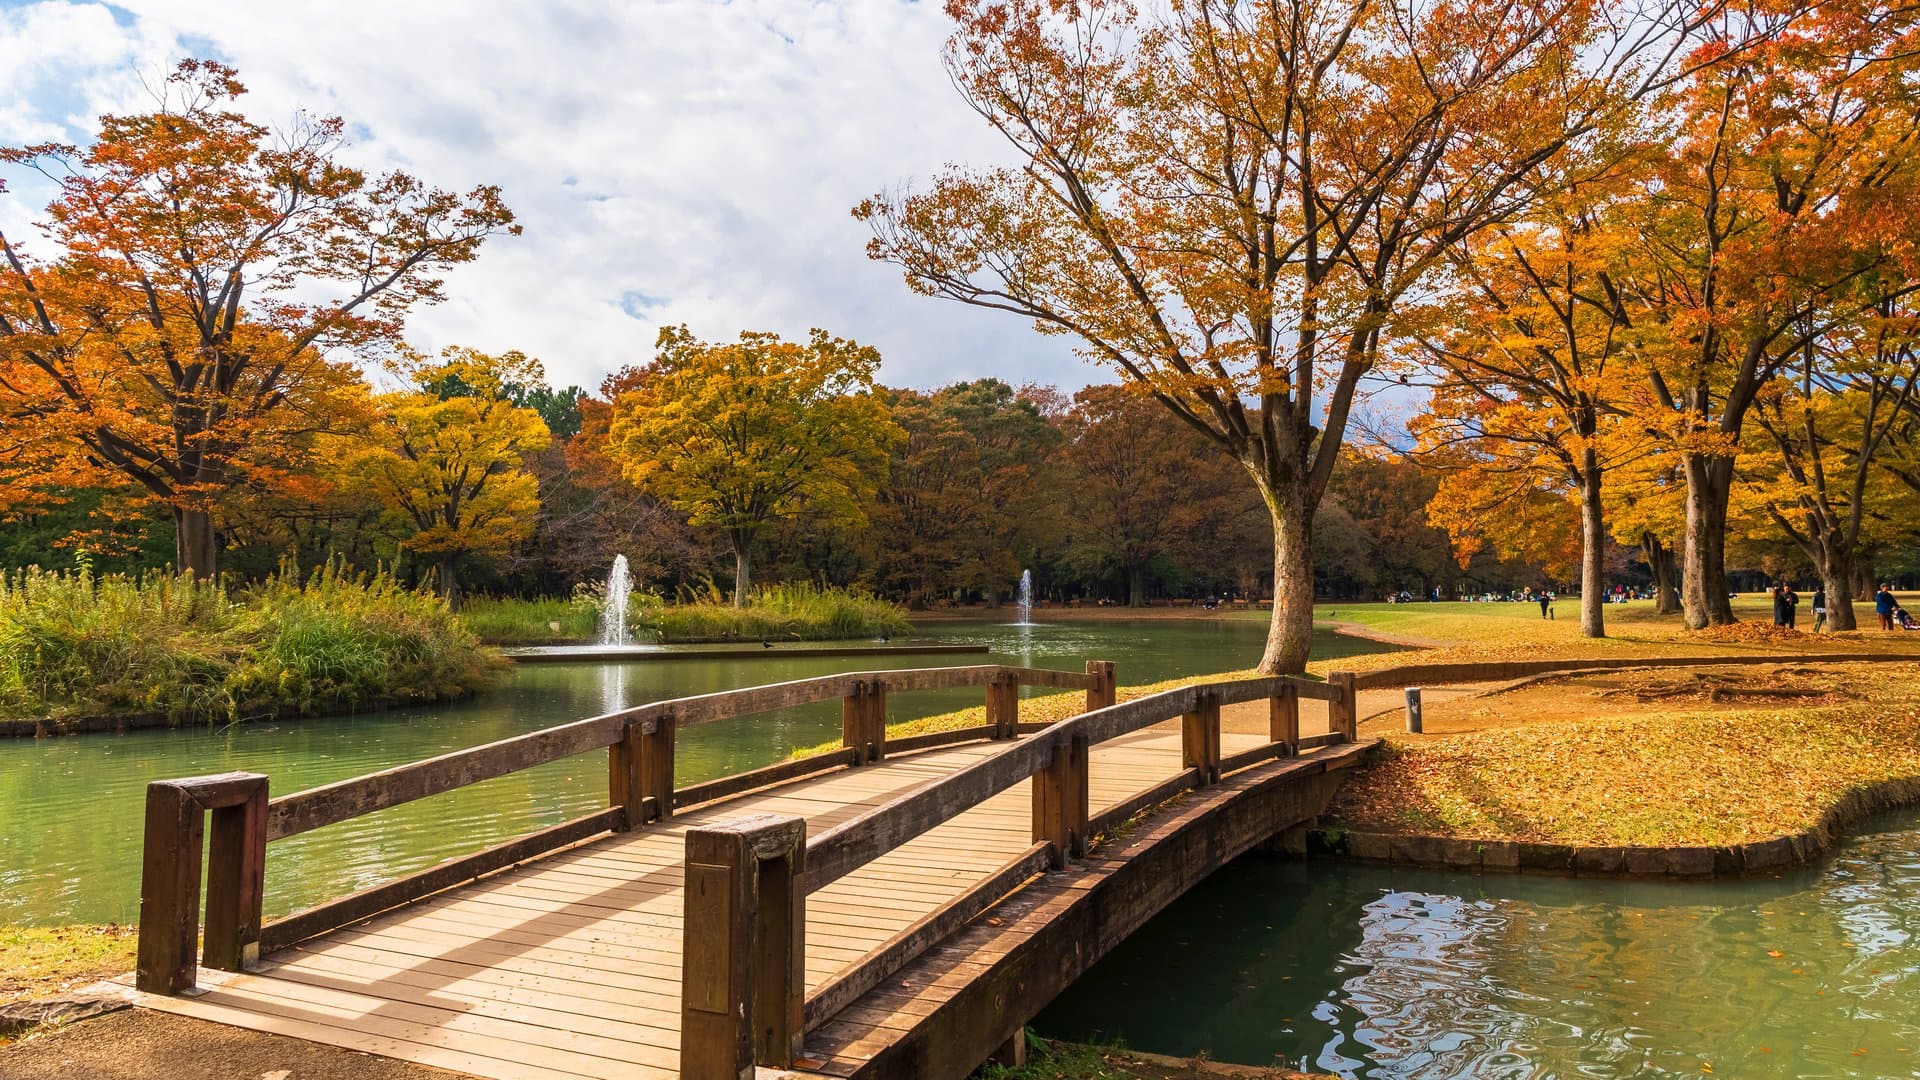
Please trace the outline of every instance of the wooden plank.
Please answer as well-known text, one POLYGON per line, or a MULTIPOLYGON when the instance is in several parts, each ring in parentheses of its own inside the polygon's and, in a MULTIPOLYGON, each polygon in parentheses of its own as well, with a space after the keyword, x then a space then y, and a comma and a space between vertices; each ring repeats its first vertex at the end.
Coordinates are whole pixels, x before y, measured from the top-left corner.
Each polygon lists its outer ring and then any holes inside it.
POLYGON ((944 747, 966 742, 991 738, 994 730, 991 725, 983 725, 901 738, 891 739, 887 742, 887 751, 890 756, 944 747))
POLYGON ((854 763, 855 751, 845 747, 728 776, 675 791, 673 798, 675 808, 691 807, 726 799, 748 792, 847 767, 854 763))
POLYGON ((804 1027, 808 1030, 815 1028, 853 1001, 893 975, 896 971, 990 907, 1025 881, 1045 870, 1051 859, 1051 845, 1036 843, 988 877, 920 919, 836 975, 806 998, 804 1027))
POLYGON ((281 839, 330 824, 592 750, 609 747, 625 728, 625 716, 614 714, 537 731, 276 798, 269 804, 268 839, 281 839))
POLYGON ((1200 786, 1201 771, 1196 768, 1187 768, 1177 775, 1153 787, 1118 802, 1090 816, 1088 828, 1092 835, 1106 834, 1144 810, 1156 806, 1181 793, 1200 786))
POLYGON ((421 872, 326 903, 266 925, 260 932, 261 951, 271 952, 322 933, 365 919, 388 909, 461 884, 544 853, 611 830, 624 819, 625 807, 612 807, 487 849, 442 863, 421 872))
MULTIPOLYGON (((259 958, 263 904, 267 835, 268 777, 242 774, 245 778, 230 781, 231 791, 223 792, 210 810, 204 941, 204 964, 217 970, 240 971, 259 958)), ((194 797, 205 805, 207 797, 196 791, 194 797)))
POLYGON ((868 814, 828 830, 809 844, 806 888, 811 892, 982 802, 986 798, 1030 777, 1052 754, 1052 739, 1042 735, 1013 744, 1002 752, 900 796, 868 814))
POLYGON ((1281 743, 1268 743, 1222 757, 1218 763, 1221 774, 1229 774, 1270 759, 1284 756, 1285 745, 1281 743))

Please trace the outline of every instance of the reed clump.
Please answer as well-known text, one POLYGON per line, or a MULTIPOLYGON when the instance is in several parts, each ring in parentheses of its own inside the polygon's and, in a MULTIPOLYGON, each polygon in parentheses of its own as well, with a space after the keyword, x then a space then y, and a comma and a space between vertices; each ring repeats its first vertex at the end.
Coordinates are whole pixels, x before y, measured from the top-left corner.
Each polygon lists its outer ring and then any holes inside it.
POLYGON ((461 697, 493 685, 505 667, 432 593, 409 589, 386 572, 354 573, 335 561, 306 573, 288 564, 262 583, 242 589, 170 574, 98 575, 83 563, 73 571, 24 570, 0 575, 0 714, 18 719, 136 714, 163 715, 176 721, 229 721, 265 716, 308 715, 461 697))

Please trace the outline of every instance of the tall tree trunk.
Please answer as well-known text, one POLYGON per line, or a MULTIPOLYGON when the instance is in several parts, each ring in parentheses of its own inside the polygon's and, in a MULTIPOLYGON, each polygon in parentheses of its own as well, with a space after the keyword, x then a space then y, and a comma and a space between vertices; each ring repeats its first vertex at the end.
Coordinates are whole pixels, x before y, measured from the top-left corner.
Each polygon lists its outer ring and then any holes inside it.
POLYGON ((1686 627, 1699 630, 1713 625, 1726 625, 1734 622, 1728 591, 1724 559, 1729 496, 1732 479, 1732 458, 1687 454, 1684 459, 1687 483, 1686 522, 1682 556, 1682 608, 1686 627))
POLYGON ((1659 615, 1679 614, 1681 607, 1675 581, 1674 552, 1650 531, 1642 532, 1641 547, 1644 559, 1654 580, 1655 596, 1655 613, 1659 615))
POLYGON ((1129 567, 1127 572, 1128 606, 1135 608, 1141 608, 1146 606, 1144 575, 1144 568, 1136 565, 1129 567))
POLYGON ((1264 674, 1291 674, 1303 671, 1310 651, 1313 631, 1314 587, 1311 541, 1312 513, 1285 513, 1280 503, 1270 494, 1268 499, 1274 530, 1274 600, 1268 640, 1258 669, 1264 674))
POLYGON ((1877 590, 1874 567, 1866 559, 1856 560, 1853 580, 1852 599, 1863 602, 1874 601, 1877 590))
POLYGON ((736 609, 745 608, 750 568, 750 536, 732 535, 731 540, 735 557, 735 570, 732 601, 736 609))
POLYGON ((1602 475, 1595 452, 1589 449, 1585 454, 1581 488, 1582 556, 1581 632, 1584 637, 1601 638, 1606 636, 1604 621, 1605 581, 1605 550, 1606 536, 1601 498, 1602 475))
POLYGON ((219 538, 210 516, 206 511, 175 508, 174 517, 176 528, 176 572, 191 573, 199 580, 212 580, 216 577, 219 546, 219 538))
POLYGON ((456 571, 458 559, 458 553, 449 552, 441 554, 437 567, 439 591, 449 608, 457 610, 460 598, 457 582, 456 571))

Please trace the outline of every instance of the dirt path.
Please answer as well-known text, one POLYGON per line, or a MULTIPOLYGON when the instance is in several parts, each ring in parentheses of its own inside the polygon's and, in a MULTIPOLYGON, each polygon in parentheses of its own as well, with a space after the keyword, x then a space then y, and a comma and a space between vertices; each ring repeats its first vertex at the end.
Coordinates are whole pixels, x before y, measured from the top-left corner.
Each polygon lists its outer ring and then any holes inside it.
POLYGON ((465 1075, 294 1039, 135 1008, 43 1033, 0 1051, 0 1077, 4 1080, 197 1080, 458 1080, 465 1075))

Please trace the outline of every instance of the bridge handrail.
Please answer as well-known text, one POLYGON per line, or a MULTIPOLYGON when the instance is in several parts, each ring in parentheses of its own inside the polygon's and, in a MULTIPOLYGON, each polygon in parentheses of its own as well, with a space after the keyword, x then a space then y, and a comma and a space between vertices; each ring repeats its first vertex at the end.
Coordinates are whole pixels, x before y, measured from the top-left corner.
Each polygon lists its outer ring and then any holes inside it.
POLYGON ((882 681, 893 692, 986 685, 998 676, 1009 675, 1020 685, 1068 689, 1089 689, 1095 676, 1076 672, 993 665, 843 673, 659 701, 503 739, 273 798, 268 809, 268 839, 277 840, 408 802, 616 744, 630 724, 650 725, 669 719, 680 728, 848 696, 864 685, 882 681))
POLYGON ((628 830, 671 815, 675 808, 826 770, 879 760, 887 754, 886 694, 984 685, 989 724, 963 732, 902 741, 901 748, 971 738, 1011 738, 1017 733, 1020 686, 1085 690, 1089 708, 1114 701, 1114 667, 1109 661, 1089 661, 1084 672, 1002 665, 976 665, 844 673, 666 700, 552 727, 269 799, 267 777, 255 774, 159 781, 149 785, 143 864, 138 987, 175 994, 195 985, 192 940, 199 926, 200 838, 210 811, 218 846, 207 873, 208 922, 220 922, 218 940, 209 934, 203 961, 210 967, 237 971, 265 953, 600 833, 628 830), (600 748, 609 750, 609 807, 302 911, 270 924, 261 924, 263 868, 267 843, 600 748), (686 788, 674 787, 674 732, 679 728, 837 698, 844 700, 842 749, 686 788), (243 806, 211 802, 207 792, 235 787, 246 792, 243 806))
POLYGON ((797 893, 809 894, 1025 780, 1034 780, 1034 846, 947 903, 848 965, 805 997, 800 1010, 800 1036, 821 1024, 1042 871, 1084 854, 1092 836, 1184 791, 1218 781, 1222 775, 1273 758, 1295 755, 1303 742, 1320 745, 1354 740, 1357 714, 1352 674, 1336 673, 1325 683, 1287 675, 1188 685, 1087 712, 1056 722, 978 763, 910 790, 861 816, 835 826, 807 843, 797 893), (1168 781, 1093 815, 1087 804, 1087 756, 1092 746, 1177 718, 1183 719, 1183 770, 1168 781), (1220 754, 1220 707, 1264 699, 1273 702, 1269 742, 1230 757, 1220 754), (1331 704, 1329 735, 1303 740, 1298 736, 1298 698, 1324 699, 1331 704))

